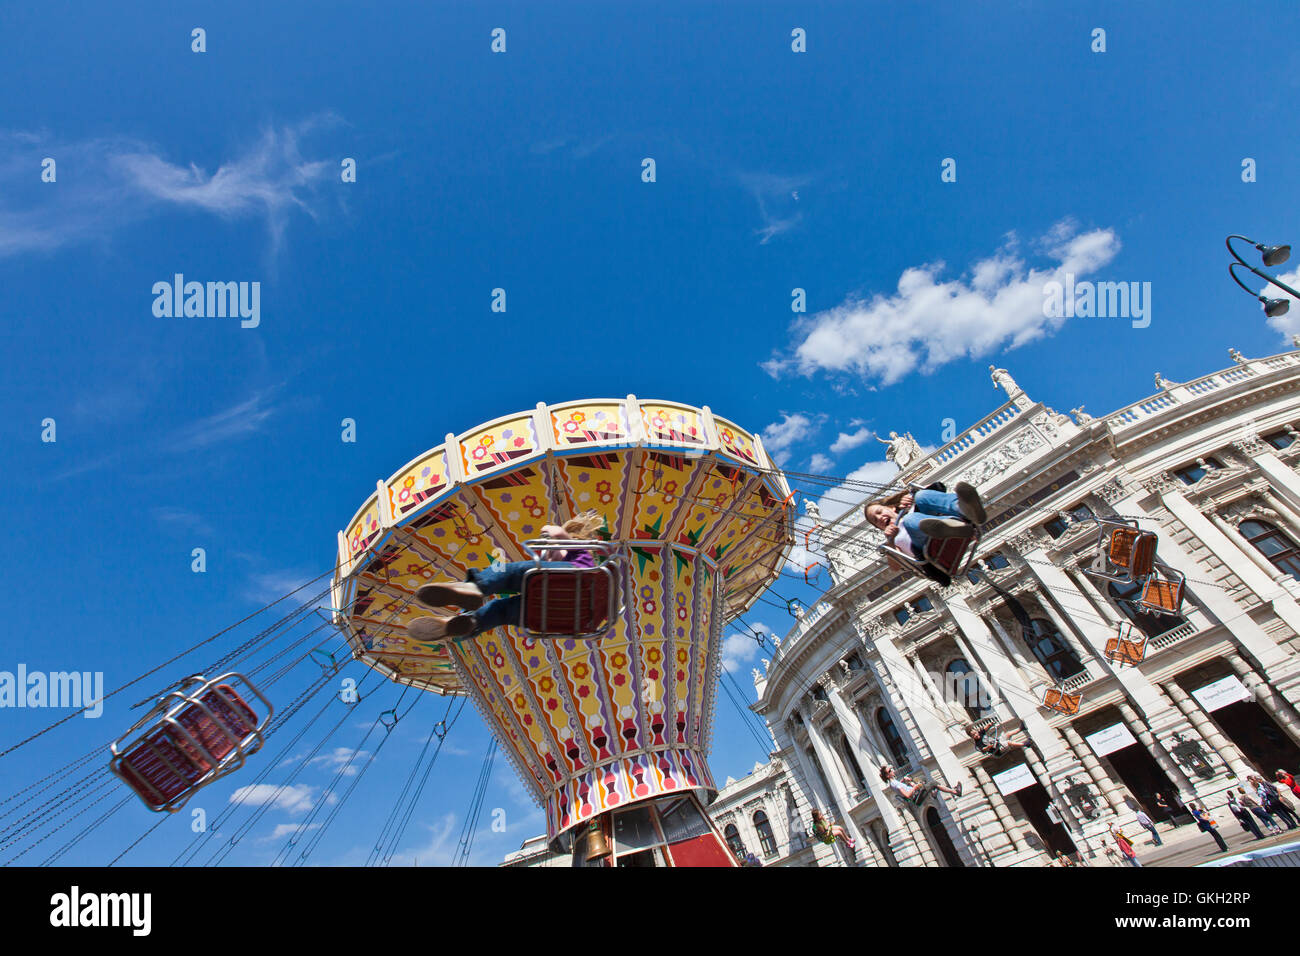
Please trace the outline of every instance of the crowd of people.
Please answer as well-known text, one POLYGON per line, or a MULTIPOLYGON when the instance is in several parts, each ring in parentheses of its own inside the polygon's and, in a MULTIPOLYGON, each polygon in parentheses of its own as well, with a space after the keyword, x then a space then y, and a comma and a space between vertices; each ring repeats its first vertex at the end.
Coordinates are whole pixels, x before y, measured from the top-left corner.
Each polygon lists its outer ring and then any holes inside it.
MULTIPOLYGON (((1300 812, 1293 800, 1300 799, 1300 782, 1292 773, 1278 769, 1271 782, 1259 774, 1247 775, 1243 784, 1229 790, 1218 818, 1202 803, 1180 803, 1175 796, 1172 801, 1160 792, 1154 795, 1154 806, 1168 817, 1175 828, 1189 821, 1213 841, 1219 852, 1227 852, 1229 848, 1220 830, 1221 825, 1234 821, 1257 841, 1300 827, 1300 812)), ((1117 823, 1109 826, 1110 841, 1105 848, 1106 855, 1119 865, 1141 866, 1136 845, 1117 823)), ((1154 821, 1140 806, 1136 812, 1136 823, 1151 835, 1149 846, 1162 847, 1164 843, 1154 821)))

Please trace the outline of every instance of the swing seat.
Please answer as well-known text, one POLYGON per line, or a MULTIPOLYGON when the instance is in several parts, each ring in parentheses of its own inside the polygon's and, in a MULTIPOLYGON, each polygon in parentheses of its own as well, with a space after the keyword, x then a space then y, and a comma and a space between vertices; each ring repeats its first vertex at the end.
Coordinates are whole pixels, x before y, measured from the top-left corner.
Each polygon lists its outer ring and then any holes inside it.
POLYGON ((1135 641, 1116 636, 1109 639, 1106 644, 1105 653, 1106 658, 1113 663, 1136 666, 1144 660, 1147 640, 1135 641))
POLYGON ((1158 565, 1146 579, 1138 602, 1140 608, 1159 614, 1180 615, 1184 594, 1185 577, 1179 572, 1164 565, 1158 565))
POLYGON ((927 563, 952 579, 965 573, 973 562, 980 540, 980 535, 977 531, 969 538, 932 538, 928 540, 923 561, 909 555, 899 549, 887 544, 880 545, 880 550, 901 563, 918 576, 926 577, 924 567, 927 563))
POLYGON ((1118 568, 1127 569, 1132 577, 1139 578, 1151 573, 1154 561, 1158 537, 1152 532, 1144 531, 1131 527, 1120 527, 1112 531, 1109 547, 1109 558, 1112 564, 1118 568))
MULTIPOLYGON (((613 569, 615 562, 607 560, 593 568, 534 568, 525 572, 522 580, 520 630, 533 639, 573 638, 582 639, 599 638, 609 631, 622 609, 617 603, 618 588, 613 569)), ((615 548, 607 541, 552 541, 537 539, 524 544, 536 562, 540 562, 548 550, 582 550, 598 552, 609 558, 615 548)))
POLYGON ((968 568, 974 556, 980 537, 978 531, 969 538, 930 538, 925 549, 926 561, 951 577, 958 577, 968 568))
POLYGON ((110 770, 123 780, 152 811, 177 812, 196 791, 240 768, 246 756, 259 750, 264 741, 263 731, 274 710, 269 701, 242 675, 232 672, 208 681, 200 676, 185 679, 180 689, 162 697, 152 710, 111 746, 110 770), (261 718, 235 689, 234 683, 241 683, 267 707, 261 718))
POLYGON ((1085 570, 1098 577, 1121 584, 1128 584, 1141 580, 1150 573, 1154 565, 1158 539, 1156 533, 1142 530, 1134 520, 1095 518, 1100 528, 1094 558, 1085 570))
POLYGON ((1067 716, 1072 716, 1079 712, 1082 699, 1082 694, 1069 694, 1061 688, 1048 688, 1045 693, 1043 705, 1050 709, 1067 716))

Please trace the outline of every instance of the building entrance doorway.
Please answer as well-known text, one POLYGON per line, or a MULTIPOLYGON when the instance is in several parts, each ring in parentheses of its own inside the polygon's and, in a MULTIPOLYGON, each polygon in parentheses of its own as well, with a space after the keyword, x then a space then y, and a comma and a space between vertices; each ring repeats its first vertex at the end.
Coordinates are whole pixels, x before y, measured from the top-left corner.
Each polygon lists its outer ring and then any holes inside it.
POLYGON ((1078 855, 1078 851, 1065 827, 1053 820, 1047 809, 1052 800, 1040 783, 1035 783, 1017 791, 1010 796, 1019 802, 1027 818, 1053 857, 1057 851, 1070 856, 1078 855))
POLYGON ((1170 780, 1149 752, 1140 743, 1130 745, 1107 754, 1103 759, 1109 762, 1116 776, 1122 781, 1129 792, 1152 819, 1157 822, 1166 821, 1172 822, 1172 814, 1158 806, 1155 799, 1157 793, 1163 794, 1167 803, 1175 805, 1174 797, 1178 794, 1178 789, 1170 780))
POLYGON ((1273 781, 1276 769, 1282 769, 1294 774, 1300 767, 1300 749, 1285 731, 1261 705, 1253 701, 1240 701, 1212 711, 1210 717, 1266 779, 1273 781))

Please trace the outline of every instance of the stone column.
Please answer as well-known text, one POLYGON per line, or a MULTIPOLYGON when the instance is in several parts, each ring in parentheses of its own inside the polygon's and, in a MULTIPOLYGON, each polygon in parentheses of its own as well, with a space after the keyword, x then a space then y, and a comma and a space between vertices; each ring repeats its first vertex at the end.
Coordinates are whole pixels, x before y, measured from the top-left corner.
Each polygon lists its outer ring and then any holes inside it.
POLYGON ((926 691, 892 640, 887 635, 877 634, 869 645, 864 638, 863 643, 868 652, 874 649, 883 666, 883 672, 875 667, 868 653, 866 663, 873 672, 878 685, 885 691, 885 705, 890 708, 901 732, 905 725, 897 711, 900 705, 906 706, 925 745, 950 784, 962 780, 963 773, 960 763, 953 754, 946 727, 937 719, 929 704, 926 691))
POLYGON ((947 604, 962 633, 979 656, 994 682, 990 689, 997 691, 1020 721, 1028 734, 1038 745, 1049 760, 1061 755, 1064 749, 1061 739, 1055 734, 1041 714, 1038 705, 1039 699, 1018 669, 996 649, 996 639, 982 618, 974 612, 961 596, 947 599, 947 604))
POLYGON ((839 725, 856 750, 870 757, 873 766, 865 769, 864 774, 869 792, 887 830, 893 832, 899 828, 900 822, 890 799, 888 789, 875 771, 880 762, 874 753, 869 732, 860 714, 850 708, 844 699, 840 687, 835 687, 830 695, 831 704, 839 725))
POLYGON ((1157 763, 1174 786, 1181 792, 1195 795, 1195 786, 1175 759, 1166 751, 1134 709, 1125 701, 1120 701, 1116 706, 1126 726, 1133 735, 1146 749, 1148 753, 1157 763))
MULTIPOLYGON (((913 654, 906 658, 916 675, 919 682, 927 692, 936 710, 941 714, 946 714, 950 717, 947 727, 951 734, 956 727, 962 726, 962 721, 954 712, 953 705, 946 700, 931 678, 920 661, 919 655, 913 654)), ((963 711, 962 717, 966 716, 963 711)))
MULTIPOLYGON (((811 766, 808 756, 797 740, 789 739, 789 748, 793 753, 806 786, 804 795, 809 811, 814 807, 829 809, 835 804, 828 793, 824 791, 815 768, 811 766)), ((816 859, 836 859, 835 855, 831 847, 809 839, 816 859)), ((810 814, 808 820, 803 819, 803 811, 796 797, 794 807, 799 816, 799 827, 804 830, 811 825, 810 814)), ((778 743, 785 744, 785 733, 778 732, 778 743)), ((791 845, 794 841, 791 834, 791 845)), ((798 781, 791 779, 797 785, 798 781)))
POLYGON ((1004 720, 1012 717, 1014 712, 1000 690, 996 682, 992 680, 979 656, 963 638, 960 630, 953 635, 954 643, 978 679, 983 692, 989 695, 994 714, 1004 720))
POLYGON ((1086 741, 1072 725, 1064 724, 1059 727, 1068 745, 1081 762, 1093 783, 1105 800, 1116 813, 1123 813, 1128 811, 1120 788, 1105 771, 1095 753, 1086 741))
POLYGON ((1077 589, 1089 599, 1089 604, 1103 620, 1108 629, 1115 628, 1121 623, 1127 622, 1128 618, 1114 608, 1092 577, 1080 568, 1065 568, 1067 576, 1077 589))
MULTIPOLYGON (((1207 572, 1164 535, 1158 547, 1159 559, 1179 570, 1190 579, 1187 587, 1227 628, 1236 640, 1269 673, 1274 667, 1291 672, 1294 668, 1285 651, 1222 588, 1196 585, 1190 582, 1207 572)), ((1265 604, 1273 603, 1273 609, 1295 633, 1300 634, 1300 607, 1291 596, 1249 561, 1244 561, 1228 539, 1179 491, 1171 485, 1159 492, 1160 501, 1180 522, 1224 563, 1265 604)))
POLYGON ((989 773, 980 765, 976 764, 971 769, 981 792, 997 819, 1000 829, 994 833, 996 840, 981 832, 981 838, 991 857, 996 855, 996 848, 1005 848, 1006 852, 1014 853, 1020 849, 1015 821, 1006 803, 1005 797, 998 790, 989 773))
POLYGON ((1048 591, 1045 584, 1040 584, 1035 595, 1040 608, 1084 666, 1089 667, 1090 660, 1096 656, 1095 650, 1080 641, 1081 626, 1072 622, 1074 617, 1067 619, 1055 603, 1057 596, 1048 591))
POLYGON ((830 744, 822 738, 820 729, 811 714, 805 713, 804 718, 814 752, 819 763, 825 771, 825 775, 833 790, 832 798, 837 809, 838 822, 856 843, 861 842, 862 836, 852 816, 853 801, 848 793, 836 763, 830 744))
POLYGON ((1295 470, 1288 466, 1261 442, 1254 453, 1247 452, 1263 475, 1268 478, 1270 485, 1277 495, 1294 509, 1300 512, 1300 477, 1295 470))
MULTIPOLYGON (((1101 668, 1118 682, 1126 694, 1148 718, 1164 707, 1160 695, 1138 667, 1122 667, 1105 660, 1105 644, 1115 633, 1091 619, 1077 619, 1075 623, 1091 650, 1096 663, 1086 663, 1091 673, 1097 674, 1096 668, 1101 668)), ((1060 594, 1085 603, 1086 599, 1062 569, 1051 564, 1044 550, 1035 548, 1026 555, 1032 573, 1047 592, 1060 594)))
POLYGON ((1240 654, 1230 653, 1224 657, 1232 669, 1253 694, 1255 699, 1287 733, 1295 743, 1300 744, 1300 723, 1284 700, 1275 692, 1266 679, 1257 673, 1240 654))
POLYGON ((1164 691, 1189 721, 1202 740, 1219 759, 1230 774, 1244 776, 1239 769, 1234 769, 1233 763, 1244 769, 1252 766, 1245 756, 1219 729, 1192 698, 1176 681, 1171 679, 1161 686, 1164 691))

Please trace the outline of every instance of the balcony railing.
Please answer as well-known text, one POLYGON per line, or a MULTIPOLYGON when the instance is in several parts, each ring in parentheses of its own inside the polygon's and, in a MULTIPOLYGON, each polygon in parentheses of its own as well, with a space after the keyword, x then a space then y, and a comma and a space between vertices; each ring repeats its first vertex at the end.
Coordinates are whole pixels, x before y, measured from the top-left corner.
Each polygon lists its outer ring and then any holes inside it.
POLYGON ((1197 632, 1198 628, 1194 622, 1189 621, 1179 626, 1154 637, 1149 638, 1149 651, 1160 651, 1193 635, 1197 632))
POLYGON ((1161 393, 1139 401, 1106 417, 1105 422, 1112 432, 1117 432, 1186 401, 1200 397, 1222 388, 1233 385, 1249 377, 1300 365, 1300 352, 1291 352, 1266 358, 1253 360, 1173 387, 1161 393))

